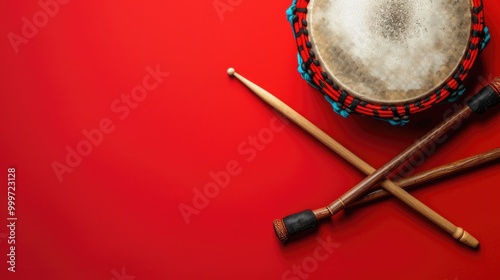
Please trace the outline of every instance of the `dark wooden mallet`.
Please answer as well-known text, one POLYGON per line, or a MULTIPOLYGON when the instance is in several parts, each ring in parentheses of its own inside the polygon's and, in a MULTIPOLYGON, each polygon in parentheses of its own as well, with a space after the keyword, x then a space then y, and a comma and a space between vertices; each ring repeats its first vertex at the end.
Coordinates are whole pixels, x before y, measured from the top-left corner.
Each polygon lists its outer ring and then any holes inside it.
MULTIPOLYGON (((459 111, 444 121, 434 129, 390 161, 367 177, 358 184, 328 206, 314 210, 308 210, 279 219, 274 221, 274 225, 277 236, 282 242, 286 242, 291 237, 306 230, 317 226, 318 221, 334 215, 375 185, 383 181, 385 177, 410 158, 417 152, 425 147, 432 142, 437 140, 454 127, 470 117, 473 113, 482 114, 492 107, 500 102, 500 78, 495 78, 491 84, 483 89, 476 95, 459 111)), ((479 244, 478 240, 462 229, 445 220, 430 209, 420 212, 420 213, 440 226, 457 240, 473 248, 477 248, 479 244)), ((398 197, 398 193, 395 193, 386 188, 392 194, 398 197)), ((420 203, 416 198, 414 203, 420 203)), ((398 189, 404 192, 400 187, 398 189)))

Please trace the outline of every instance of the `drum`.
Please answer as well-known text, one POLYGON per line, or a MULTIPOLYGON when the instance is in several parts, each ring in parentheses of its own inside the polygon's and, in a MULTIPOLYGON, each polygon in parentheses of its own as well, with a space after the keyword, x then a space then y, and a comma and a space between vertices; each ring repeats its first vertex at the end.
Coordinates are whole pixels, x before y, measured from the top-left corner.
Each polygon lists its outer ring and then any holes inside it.
POLYGON ((403 124, 409 121, 411 115, 424 110, 444 100, 455 99, 465 91, 463 83, 475 61, 480 50, 487 44, 489 37, 484 21, 482 0, 295 0, 287 13, 291 24, 298 49, 299 71, 306 80, 324 94, 327 100, 332 104, 335 111, 345 117, 353 113, 359 114, 389 121, 393 124, 403 124))

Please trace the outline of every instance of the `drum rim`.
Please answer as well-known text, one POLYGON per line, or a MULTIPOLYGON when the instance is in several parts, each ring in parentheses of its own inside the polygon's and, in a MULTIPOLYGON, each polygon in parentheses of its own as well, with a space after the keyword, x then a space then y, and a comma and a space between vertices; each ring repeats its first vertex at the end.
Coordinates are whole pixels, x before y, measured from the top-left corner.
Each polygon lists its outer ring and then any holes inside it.
POLYGON ((336 110, 344 111, 347 115, 353 113, 384 119, 392 119, 393 121, 400 122, 409 119, 410 115, 427 109, 436 104, 437 104, 450 97, 454 97, 458 91, 463 92, 464 88, 463 83, 474 63, 476 59, 484 39, 484 13, 482 0, 471 0, 471 6, 472 18, 471 35, 466 53, 457 71, 447 80, 443 84, 441 88, 413 102, 398 105, 378 103, 372 103, 356 98, 335 84, 322 69, 321 64, 315 57, 309 37, 307 25, 307 9, 309 1, 305 0, 294 0, 291 10, 290 19, 293 29, 297 47, 299 52, 300 69, 304 76, 312 85, 320 90, 327 98, 332 100, 336 110))

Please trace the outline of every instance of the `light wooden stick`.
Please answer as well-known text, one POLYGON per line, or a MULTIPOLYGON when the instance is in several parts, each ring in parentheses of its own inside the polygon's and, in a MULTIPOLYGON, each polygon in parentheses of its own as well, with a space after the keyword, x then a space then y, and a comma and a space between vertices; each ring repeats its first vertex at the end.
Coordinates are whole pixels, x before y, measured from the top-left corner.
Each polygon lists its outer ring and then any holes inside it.
MULTIPOLYGON (((417 186, 438 179, 462 172, 468 169, 500 159, 500 148, 496 148, 488 152, 457 161, 429 170, 417 174, 411 177, 402 179, 395 181, 398 186, 405 189, 417 186)), ((382 189, 378 189, 367 194, 355 201, 347 205, 347 208, 357 207, 379 199, 390 196, 390 193, 382 189)))
MULTIPOLYGON (((308 120, 273 95, 234 71, 233 67, 227 71, 230 76, 234 76, 250 89, 265 102, 286 116, 321 142, 367 175, 373 174, 376 170, 372 167, 332 138, 308 120)), ((456 226, 396 185, 392 181, 386 180, 381 183, 383 188, 450 234, 457 240, 473 248, 477 248, 479 244, 477 240, 461 228, 456 226)), ((328 217, 345 207, 345 203, 339 199, 335 205, 332 204, 325 208, 319 209, 314 211, 314 217, 318 220, 328 217)), ((298 227, 292 231, 295 233, 304 230, 306 226, 310 224, 314 227, 316 221, 312 221, 310 217, 297 216, 293 217, 289 216, 290 224, 294 224, 298 227)), ((286 242, 290 234, 282 220, 275 220, 274 224, 276 232, 281 241, 286 242)), ((358 191, 346 193, 349 200, 356 198, 364 192, 358 191)))

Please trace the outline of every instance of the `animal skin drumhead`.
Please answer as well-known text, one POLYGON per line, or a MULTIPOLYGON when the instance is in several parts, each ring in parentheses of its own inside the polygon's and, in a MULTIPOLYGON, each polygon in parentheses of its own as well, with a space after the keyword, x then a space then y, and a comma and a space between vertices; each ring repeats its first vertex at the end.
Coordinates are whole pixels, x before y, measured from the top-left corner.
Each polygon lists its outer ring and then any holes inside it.
POLYGON ((441 87, 453 74, 458 68, 464 56, 469 44, 471 25, 471 2, 466 0, 310 0, 308 8, 307 19, 309 32, 314 51, 323 69, 340 86, 353 96, 370 102, 386 104, 403 104, 419 99, 441 87))

